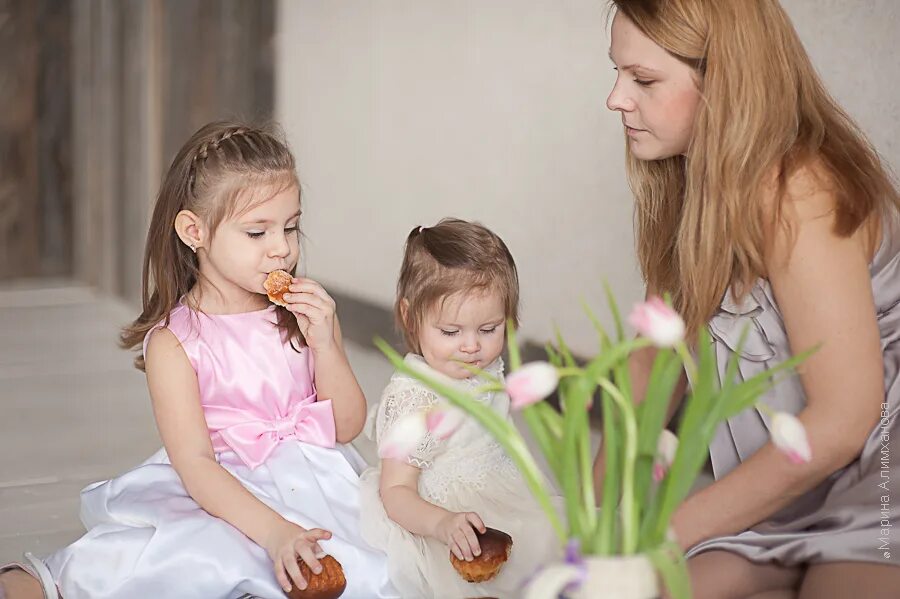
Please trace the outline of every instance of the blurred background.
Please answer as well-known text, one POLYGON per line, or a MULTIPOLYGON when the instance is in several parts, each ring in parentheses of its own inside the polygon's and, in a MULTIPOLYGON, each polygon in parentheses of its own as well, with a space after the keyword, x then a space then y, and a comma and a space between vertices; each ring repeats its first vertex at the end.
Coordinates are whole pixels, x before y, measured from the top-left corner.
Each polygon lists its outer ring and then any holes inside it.
MULTIPOLYGON (((142 374, 131 367, 131 356, 116 347, 117 329, 139 314, 141 260, 149 215, 161 175, 183 141, 204 122, 224 118, 280 121, 297 158, 304 196, 305 270, 336 297, 352 361, 371 404, 376 400, 391 371, 370 345, 373 334, 391 335, 390 309, 404 240, 410 229, 452 216, 482 221, 505 239, 518 263, 522 289, 523 339, 536 348, 552 338, 556 326, 580 356, 594 352, 594 335, 579 306, 584 297, 609 325, 601 297, 604 278, 626 306, 643 296, 633 250, 632 203, 625 179, 622 120, 603 106, 613 83, 604 0, 0 0, 0 564, 27 550, 44 553, 79 536, 78 490, 136 464, 159 447, 142 374)), ((895 173, 900 165, 900 66, 896 52, 900 6, 895 0, 782 0, 827 86, 868 135, 895 173)), ((357 447, 371 460, 371 447, 361 438, 357 447)))

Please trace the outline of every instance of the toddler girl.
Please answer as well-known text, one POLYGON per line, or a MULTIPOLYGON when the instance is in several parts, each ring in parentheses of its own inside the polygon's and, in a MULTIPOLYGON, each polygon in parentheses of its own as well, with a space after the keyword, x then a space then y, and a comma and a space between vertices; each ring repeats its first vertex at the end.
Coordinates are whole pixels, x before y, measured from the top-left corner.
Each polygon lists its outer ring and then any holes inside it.
MULTIPOLYGON (((557 557, 557 538, 514 464, 498 443, 475 420, 467 418, 451 436, 443 440, 429 433, 406 460, 386 458, 363 474, 361 485, 362 537, 388 554, 391 579, 404 597, 519 597, 521 584, 538 566, 557 557), (464 581, 450 563, 450 553, 466 561, 481 553, 475 531, 483 532, 487 526, 513 536, 510 558, 493 580, 477 584, 464 581)), ((515 263, 502 239, 481 225, 447 218, 434 227, 413 229, 407 240, 395 306, 396 320, 412 353, 405 356, 408 362, 472 391, 486 382, 465 367, 477 367, 502 380, 506 319, 518 320, 518 282, 515 263)), ((443 400, 417 380, 395 372, 373 414, 374 437, 381 447, 391 428, 405 415, 433 407, 443 400)), ((478 399, 508 419, 510 399, 502 392, 484 392, 478 399)))

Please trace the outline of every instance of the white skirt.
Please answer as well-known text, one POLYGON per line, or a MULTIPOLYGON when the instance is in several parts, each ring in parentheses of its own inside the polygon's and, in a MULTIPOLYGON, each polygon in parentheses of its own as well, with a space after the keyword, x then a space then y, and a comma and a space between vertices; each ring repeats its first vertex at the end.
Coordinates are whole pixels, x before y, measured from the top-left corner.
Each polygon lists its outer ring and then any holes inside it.
MULTIPOLYGON (((229 599, 249 596, 284 599, 284 593, 275 578, 273 564, 265 551, 228 523, 206 512, 187 494, 164 449, 159 451, 143 464, 119 477, 89 486, 81 494, 81 518, 88 531, 81 539, 45 559, 64 599, 160 598, 197 599, 229 599)), ((365 543, 359 533, 359 473, 366 464, 352 447, 323 448, 292 440, 280 444, 265 463, 252 471, 231 451, 218 454, 217 461, 259 499, 287 519, 305 528, 322 528, 330 531, 333 537, 319 544, 342 564, 348 583, 343 597, 350 599, 400 597, 389 581, 386 556, 365 543)))
MULTIPOLYGON (((380 468, 369 468, 361 476, 361 527, 363 538, 388 554, 391 580, 404 597, 427 599, 460 599, 476 597, 495 597, 503 599, 518 599, 524 595, 523 586, 539 568, 558 562, 563 558, 560 542, 549 521, 518 474, 508 475, 498 472, 491 476, 489 488, 477 489, 474 485, 453 484, 446 500, 437 504, 452 512, 474 511, 479 515, 486 526, 504 531, 514 539, 509 560, 494 579, 483 583, 468 583, 456 572, 451 563, 449 547, 436 539, 411 533, 389 518, 380 499, 379 486, 380 468)), ((562 511, 562 501, 555 495, 552 499, 558 512, 562 511)))

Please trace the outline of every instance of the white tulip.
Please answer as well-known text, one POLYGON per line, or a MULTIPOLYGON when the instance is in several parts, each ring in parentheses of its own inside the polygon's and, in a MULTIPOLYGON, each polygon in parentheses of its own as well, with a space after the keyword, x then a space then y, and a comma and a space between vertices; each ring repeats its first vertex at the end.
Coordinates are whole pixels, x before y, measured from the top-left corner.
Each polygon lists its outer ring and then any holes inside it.
POLYGON ((812 458, 812 452, 804 426, 795 416, 784 412, 777 412, 771 421, 771 428, 770 433, 773 444, 786 455, 791 462, 795 464, 809 463, 812 458))
POLYGON ((378 456, 383 459, 393 459, 405 461, 420 443, 427 433, 426 418, 424 411, 417 411, 400 417, 386 433, 379 443, 378 456))
POLYGON ((547 362, 539 361, 526 364, 509 375, 506 379, 505 387, 510 399, 511 407, 517 410, 521 409, 546 398, 557 388, 559 377, 556 367, 547 362))

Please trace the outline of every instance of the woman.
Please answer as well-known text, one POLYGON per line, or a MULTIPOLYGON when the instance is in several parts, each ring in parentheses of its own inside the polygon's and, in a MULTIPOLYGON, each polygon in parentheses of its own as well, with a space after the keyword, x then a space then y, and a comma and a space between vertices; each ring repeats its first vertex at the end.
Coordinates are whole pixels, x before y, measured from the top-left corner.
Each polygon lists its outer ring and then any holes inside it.
MULTIPOLYGON (((900 435, 900 200, 896 186, 871 146, 824 88, 778 0, 613 0, 614 9, 610 56, 619 74, 606 106, 620 113, 625 127, 628 175, 636 199, 637 245, 648 296, 669 292, 692 333, 709 327, 720 368, 737 349, 741 332, 749 324, 749 338, 738 356, 740 374, 747 378, 803 349, 822 344, 797 377, 779 384, 761 402, 796 414, 806 428, 813 451, 811 463, 792 465, 767 441, 767 416, 751 409, 722 424, 709 450, 716 482, 687 499, 672 519, 676 536, 687 552, 696 597, 894 598, 900 585, 900 550, 884 549, 885 530, 900 530, 897 507, 892 508, 884 480, 900 481, 900 458, 889 455, 891 437, 900 435)), ((639 386, 648 376, 653 353, 645 350, 630 364, 639 386)), ((594 468, 600 479, 601 459, 594 468)))

